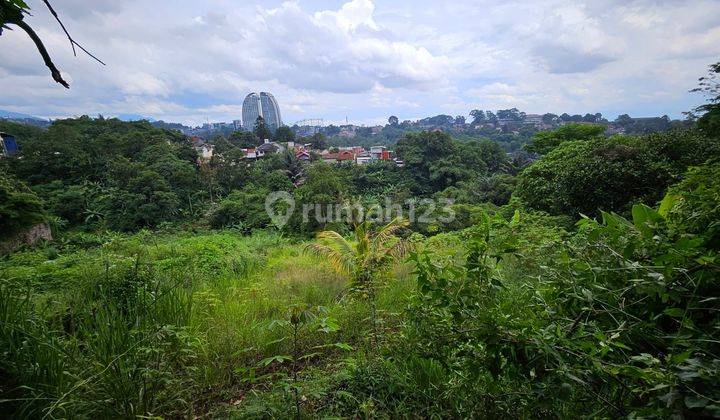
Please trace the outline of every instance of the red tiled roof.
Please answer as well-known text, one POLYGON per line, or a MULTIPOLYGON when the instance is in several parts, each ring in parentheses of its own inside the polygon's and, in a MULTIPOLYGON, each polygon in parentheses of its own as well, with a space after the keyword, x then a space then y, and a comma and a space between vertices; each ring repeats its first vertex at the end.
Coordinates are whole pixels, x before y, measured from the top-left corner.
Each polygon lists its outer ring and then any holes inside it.
POLYGON ((345 160, 354 159, 355 153, 352 152, 347 150, 342 150, 336 155, 338 155, 337 158, 339 160, 345 160))

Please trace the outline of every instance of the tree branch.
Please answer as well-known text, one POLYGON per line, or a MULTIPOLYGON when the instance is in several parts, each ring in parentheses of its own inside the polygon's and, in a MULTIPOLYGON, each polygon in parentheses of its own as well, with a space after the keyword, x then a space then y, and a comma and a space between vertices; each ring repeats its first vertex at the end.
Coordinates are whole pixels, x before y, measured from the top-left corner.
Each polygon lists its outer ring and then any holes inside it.
POLYGON ((89 52, 83 46, 78 43, 72 38, 62 22, 48 0, 43 0, 45 4, 49 10, 61 27, 70 42, 73 52, 74 56, 77 56, 76 52, 75 47, 76 46, 86 53, 88 55, 100 63, 100 64, 105 65, 105 63, 89 52))
POLYGON ((50 69, 53 79, 58 83, 69 89, 69 85, 62 77, 59 70, 55 66, 50 57, 42 41, 32 28, 28 24, 21 20, 20 21, 14 22, 17 26, 24 30, 33 41, 43 59, 46 66, 50 69))

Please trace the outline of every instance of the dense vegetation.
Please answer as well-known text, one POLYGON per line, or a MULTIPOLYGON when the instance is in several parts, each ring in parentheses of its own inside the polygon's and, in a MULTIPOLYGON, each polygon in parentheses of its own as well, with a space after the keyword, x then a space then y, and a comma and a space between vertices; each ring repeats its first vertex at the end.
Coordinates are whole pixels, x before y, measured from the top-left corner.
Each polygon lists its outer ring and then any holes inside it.
POLYGON ((55 122, 47 131, 0 122, 0 130, 17 133, 22 155, 2 161, 0 226, 6 238, 40 221, 51 221, 56 241, 22 249, 0 258, 0 402, 3 412, 18 418, 105 418, 141 416, 269 418, 364 417, 720 417, 720 276, 720 139, 709 114, 692 128, 644 135, 607 137, 592 125, 570 125, 535 136, 528 146, 536 160, 526 166, 510 159, 496 142, 460 141, 443 132, 415 132, 400 138, 395 148, 406 166, 382 162, 365 166, 299 162, 293 153, 274 154, 248 164, 240 149, 258 138, 239 134, 217 139, 214 158, 200 163, 187 138, 147 124, 86 117, 55 122), (303 204, 381 203, 387 196, 404 205, 423 205, 425 199, 453 199, 454 220, 426 223, 395 218, 386 222, 303 221, 297 210, 282 229, 265 212, 265 195, 285 191, 302 208, 303 204))

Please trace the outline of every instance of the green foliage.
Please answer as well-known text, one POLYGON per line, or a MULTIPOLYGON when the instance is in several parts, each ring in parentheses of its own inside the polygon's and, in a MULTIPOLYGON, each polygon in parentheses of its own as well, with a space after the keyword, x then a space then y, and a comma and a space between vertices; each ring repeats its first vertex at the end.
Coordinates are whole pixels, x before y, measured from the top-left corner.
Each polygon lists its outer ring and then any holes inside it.
POLYGON ((229 232, 210 234, 164 236, 145 231, 131 236, 122 235, 88 238, 75 238, 57 247, 55 260, 45 263, 46 252, 41 250, 16 253, 0 262, 0 367, 4 380, 2 412, 15 418, 50 416, 59 417, 96 417, 171 416, 189 412, 206 413, 209 405, 234 398, 240 393, 263 390, 274 383, 287 383, 287 373, 298 372, 296 385, 305 392, 299 373, 307 366, 321 364, 352 349, 351 341, 363 336, 368 328, 354 318, 364 311, 339 304, 346 282, 321 262, 302 256, 298 246, 290 245, 276 235, 260 234, 244 238, 229 232), (293 325, 295 309, 313 308, 311 316, 302 316, 295 345, 282 324, 293 325), (294 358, 276 366, 285 354, 294 358))
POLYGON ((482 177, 468 181, 462 181, 455 185, 446 189, 440 193, 436 194, 437 197, 443 197, 451 199, 456 203, 476 204, 487 203, 491 203, 500 206, 508 203, 515 189, 517 182, 517 178, 511 175, 499 173, 488 177, 482 177))
POLYGON ((241 190, 234 191, 221 201, 210 217, 210 223, 213 228, 235 227, 244 232, 248 232, 254 229, 258 229, 270 226, 271 221, 265 209, 265 197, 271 190, 253 185, 249 185, 241 190))
POLYGON ((287 126, 283 125, 276 130, 273 137, 273 141, 282 143, 291 142, 295 141, 295 133, 287 126))
POLYGON ((378 274, 383 272, 396 259, 404 255, 408 248, 408 243, 395 235, 398 231, 408 225, 407 221, 397 218, 386 224, 375 229, 369 221, 364 221, 355 225, 353 241, 349 241, 335 231, 322 231, 317 234, 316 242, 309 245, 305 250, 319 257, 327 260, 334 269, 347 275, 354 287, 361 289, 373 288, 378 274))
POLYGON ((312 149, 321 150, 327 148, 327 140, 326 136, 322 133, 316 133, 311 136, 307 137, 301 137, 299 140, 300 143, 305 144, 310 144, 312 149))
POLYGON ((145 227, 153 227, 165 222, 193 216, 201 205, 202 192, 195 163, 197 155, 185 138, 177 133, 155 129, 146 122, 122 122, 116 119, 92 118, 86 117, 55 121, 46 132, 38 130, 20 130, 18 138, 20 149, 19 158, 10 160, 8 164, 10 171, 23 179, 48 202, 50 211, 75 225, 86 223, 96 225, 104 223, 110 228, 120 230, 135 230, 145 227))
MULTIPOLYGON (((244 131, 234 131, 228 138, 227 140, 232 146, 240 148, 253 148, 258 146, 263 143, 256 135, 254 132, 244 131)), ((217 151, 221 153, 223 152, 223 146, 220 142, 216 140, 215 143, 217 151)))
POLYGON ((586 141, 602 137, 606 127, 601 125, 585 124, 567 124, 551 131, 544 131, 536 133, 533 137, 531 142, 525 146, 526 151, 542 154, 547 154, 562 143, 568 141, 586 141))
POLYGON ((0 239, 6 239, 16 233, 35 224, 46 221, 48 217, 44 209, 42 200, 23 183, 0 168, 0 239))
MULTIPOLYGON (((683 230, 667 230, 663 216, 645 205, 634 206, 632 222, 613 214, 603 213, 603 223, 584 218, 576 235, 560 244, 534 239, 529 247, 523 243, 535 234, 519 212, 510 221, 487 219, 467 232, 464 263, 458 264, 457 259, 439 259, 424 252, 413 254, 419 290, 408 309, 407 339, 397 351, 407 360, 422 360, 427 374, 440 367, 427 387, 442 390, 453 398, 431 397, 409 390, 399 392, 410 397, 412 405, 440 410, 446 417, 467 415, 527 417, 543 414, 561 417, 584 415, 659 417, 717 415, 717 345, 717 286, 712 279, 718 275, 717 252, 706 248, 701 241, 689 239, 683 230), (520 272, 513 267, 522 262, 525 268, 520 272)), ((396 383, 397 372, 382 380, 396 383)))
POLYGON ((396 152, 415 179, 416 183, 414 193, 427 193, 439 191, 465 179, 473 178, 487 173, 488 169, 495 171, 503 167, 507 160, 505 155, 497 144, 488 141, 459 143, 453 140, 448 134, 441 132, 424 132, 420 133, 409 133, 397 143, 396 152))
POLYGON ((130 231, 142 227, 156 227, 159 221, 172 220, 178 216, 177 210, 180 204, 178 196, 171 188, 167 180, 155 171, 143 169, 143 165, 130 165, 126 162, 119 162, 110 170, 117 181, 123 180, 124 182, 117 182, 105 199, 104 204, 104 211, 108 226, 112 229, 122 231, 130 231))
POLYGON ((253 129, 253 133, 260 141, 261 144, 264 139, 269 139, 273 136, 271 132, 264 120, 263 116, 258 116, 255 122, 253 129))
MULTIPOLYGON (((184 137, 140 123, 84 118, 54 122, 48 131, 26 129, 20 138, 22 158, 2 160, 10 174, 0 177, 0 222, 3 233, 42 217, 71 227, 53 244, 0 258, 0 370, 4 392, 0 408, 11 417, 252 417, 444 418, 717 417, 720 310, 718 306, 720 170, 718 143, 692 130, 636 137, 595 138, 593 126, 574 126, 544 137, 554 148, 518 176, 502 148, 489 140, 460 142, 439 131, 410 134, 396 147, 406 167, 380 162, 365 166, 301 163, 292 152, 269 155, 252 163, 245 159, 240 146, 256 138, 249 133, 216 139, 213 159, 201 162, 184 137), (453 199, 454 220, 428 224, 355 225, 302 222, 304 204, 383 203, 385 196, 415 205, 417 211, 430 210, 427 198, 453 199), (295 213, 281 234, 273 233, 263 203, 270 191, 285 191, 296 199, 295 213), (201 220, 225 232, 207 233, 199 223, 179 230, 184 222, 201 220), (297 243, 301 236, 324 230, 309 244, 297 243), (658 210, 649 207, 665 196, 658 210), (44 216, 42 196, 51 215, 44 216), (410 248, 409 262, 400 257, 410 248)), ((449 126, 457 120, 441 115, 431 121, 449 126)), ((521 118, 519 110, 503 110, 503 118, 521 118)), ((388 133, 404 126, 397 121, 388 126, 388 133)))
POLYGON ((0 34, 2 31, 2 27, 6 24, 19 22, 19 21, 23 20, 24 15, 30 7, 22 0, 2 0, 0 3, 0 34))
POLYGON ((698 128, 707 135, 716 138, 720 137, 720 79, 718 75, 720 75, 720 62, 709 65, 709 75, 699 78, 699 86, 691 91, 694 92, 699 92, 704 94, 709 102, 695 109, 696 112, 702 113, 697 122, 698 128))
POLYGON ((720 239, 720 164, 717 161, 696 167, 691 167, 681 182, 670 188, 666 196, 661 203, 659 211, 667 220, 669 225, 677 231, 683 231, 704 236, 712 245, 717 246, 720 239))
POLYGON ((678 131, 639 137, 624 137, 618 136, 607 139, 565 142, 523 171, 517 192, 518 196, 530 206, 557 215, 563 214, 573 216, 580 213, 592 216, 597 215, 600 210, 627 212, 632 204, 639 201, 654 203, 661 199, 667 187, 681 176, 688 166, 700 164, 709 158, 720 156, 720 145, 695 131, 678 131))

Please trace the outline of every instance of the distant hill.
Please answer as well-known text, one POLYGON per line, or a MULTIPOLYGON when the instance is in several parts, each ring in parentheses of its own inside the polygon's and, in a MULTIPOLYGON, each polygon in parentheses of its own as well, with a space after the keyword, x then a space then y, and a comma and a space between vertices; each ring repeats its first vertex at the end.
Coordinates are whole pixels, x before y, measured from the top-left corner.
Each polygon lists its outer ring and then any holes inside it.
POLYGON ((0 109, 0 118, 16 120, 24 120, 28 119, 30 120, 47 121, 46 119, 26 114, 15 112, 0 109))
POLYGON ((122 113, 124 114, 119 114, 115 117, 123 121, 129 122, 134 121, 147 120, 145 121, 151 122, 155 121, 155 119, 150 117, 144 116, 137 114, 130 114, 122 113))

